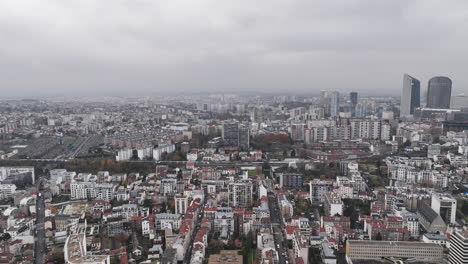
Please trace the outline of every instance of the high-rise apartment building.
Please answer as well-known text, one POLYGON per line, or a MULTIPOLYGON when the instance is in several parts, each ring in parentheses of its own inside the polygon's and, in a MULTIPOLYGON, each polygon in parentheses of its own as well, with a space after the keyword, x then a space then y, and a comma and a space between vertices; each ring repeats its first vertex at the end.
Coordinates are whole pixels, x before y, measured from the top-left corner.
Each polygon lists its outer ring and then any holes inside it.
POLYGON ((244 208, 248 207, 252 205, 253 189, 252 182, 250 181, 240 181, 242 182, 238 182, 230 183, 228 186, 228 190, 229 206, 236 207, 240 207, 244 208))
POLYGON ((222 137, 226 144, 234 146, 245 147, 243 148, 248 148, 250 144, 250 132, 249 127, 239 123, 238 121, 233 120, 231 121, 227 121, 223 122, 222 131, 222 137))
POLYGON ((450 109, 451 94, 452 82, 448 77, 438 76, 430 79, 428 83, 427 100, 427 107, 429 108, 450 109))
POLYGON ((401 97, 400 110, 400 117, 411 116, 416 108, 420 107, 420 81, 414 78, 407 74, 405 74, 403 78, 403 88, 401 97))
POLYGON ((186 211, 188 206, 188 200, 187 196, 183 195, 176 195, 174 199, 175 199, 175 213, 178 214, 182 215, 185 214, 186 211))

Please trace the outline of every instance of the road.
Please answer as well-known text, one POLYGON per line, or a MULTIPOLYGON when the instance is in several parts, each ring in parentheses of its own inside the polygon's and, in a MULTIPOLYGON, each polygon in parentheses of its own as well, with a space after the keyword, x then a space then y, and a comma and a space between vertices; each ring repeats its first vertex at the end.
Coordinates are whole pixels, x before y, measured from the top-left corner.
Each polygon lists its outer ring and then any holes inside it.
POLYGON ((70 156, 71 159, 73 159, 78 155, 81 150, 85 145, 92 137, 90 136, 88 136, 73 152, 70 156))
POLYGON ((187 250, 185 255, 183 263, 190 263, 191 259, 193 246, 195 237, 199 229, 200 229, 201 221, 202 218, 204 213, 205 202, 207 199, 206 195, 204 200, 203 198, 203 202, 200 205, 200 209, 198 215, 196 216, 196 220, 194 226, 194 228, 192 234, 190 238, 190 242, 187 250))
POLYGON ((284 226, 277 201, 276 194, 270 190, 268 193, 268 200, 270 211, 270 216, 276 247, 279 257, 279 263, 283 264, 292 263, 289 261, 288 248, 287 239, 285 238, 286 234, 284 232, 285 229, 284 226))
POLYGON ((36 264, 41 264, 45 263, 45 253, 46 249, 45 238, 45 230, 44 226, 45 212, 45 203, 43 195, 39 192, 36 203, 36 232, 34 252, 35 259, 34 262, 36 264))

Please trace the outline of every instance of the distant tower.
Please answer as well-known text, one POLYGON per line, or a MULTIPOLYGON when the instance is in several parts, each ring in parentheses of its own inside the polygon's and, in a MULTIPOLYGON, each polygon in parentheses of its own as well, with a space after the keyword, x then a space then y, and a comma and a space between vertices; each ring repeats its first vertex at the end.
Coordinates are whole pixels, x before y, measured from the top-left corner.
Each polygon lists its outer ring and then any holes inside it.
POLYGON ((338 116, 339 114, 339 99, 340 95, 339 92, 335 91, 334 90, 331 94, 330 99, 330 115, 333 116, 338 116))
POLYGON ((428 83, 427 103, 427 107, 429 108, 450 109, 450 104, 451 95, 452 81, 448 77, 438 76, 430 79, 428 83))
POLYGON ((355 116, 357 101, 358 103, 358 93, 356 92, 351 92, 350 95, 351 111, 353 116, 355 116))
POLYGON ((415 109, 420 107, 420 81, 414 78, 407 74, 404 74, 403 83, 403 88, 401 97, 400 110, 400 116, 408 116, 413 115, 415 109))

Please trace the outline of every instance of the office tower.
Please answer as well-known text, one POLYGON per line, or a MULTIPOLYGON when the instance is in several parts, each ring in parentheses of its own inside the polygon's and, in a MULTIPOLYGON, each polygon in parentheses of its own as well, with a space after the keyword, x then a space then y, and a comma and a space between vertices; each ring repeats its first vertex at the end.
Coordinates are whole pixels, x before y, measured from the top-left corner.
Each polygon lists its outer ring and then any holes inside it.
POLYGON ((438 76, 430 79, 428 83, 427 100, 427 107, 431 108, 450 109, 451 92, 452 82, 448 77, 438 76))
POLYGON ((241 147, 248 148, 250 144, 250 132, 249 127, 239 123, 240 122, 233 120, 235 121, 225 121, 223 124, 222 133, 222 137, 226 144, 233 146, 237 146, 241 147))
POLYGON ((403 88, 401 97, 400 110, 400 117, 410 116, 414 113, 414 109, 420 107, 420 81, 414 78, 407 74, 404 74, 403 81, 403 88))
POLYGON ((448 260, 450 264, 461 264, 468 263, 468 231, 463 229, 458 229, 451 235, 450 240, 450 248, 449 253, 448 260))
POLYGON ((330 96, 330 115, 333 116, 338 116, 340 111, 339 110, 339 98, 340 96, 339 92, 335 91, 333 91, 330 96))
POLYGON ((357 105, 358 99, 358 93, 356 92, 351 92, 350 95, 350 102, 352 106, 353 106, 357 105))
POLYGON ((439 214, 447 225, 454 224, 455 224, 456 219, 457 201, 452 197, 448 195, 442 194, 433 194, 432 196, 431 207, 437 214, 439 214))
POLYGON ((356 92, 351 92, 350 94, 350 98, 351 110, 352 116, 355 116, 357 101, 358 103, 358 93, 356 92))

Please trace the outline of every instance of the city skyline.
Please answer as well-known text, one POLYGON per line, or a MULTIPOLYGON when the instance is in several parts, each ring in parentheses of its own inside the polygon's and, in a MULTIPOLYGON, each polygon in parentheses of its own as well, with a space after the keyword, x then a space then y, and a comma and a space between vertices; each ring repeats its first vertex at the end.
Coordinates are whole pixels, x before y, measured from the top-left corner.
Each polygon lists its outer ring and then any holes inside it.
POLYGON ((287 2, 277 1, 260 2, 254 6, 242 1, 234 3, 207 0, 194 3, 189 1, 153 2, 141 1, 130 4, 118 1, 82 1, 78 3, 30 0, 25 2, 5 1, 0 2, 0 15, 2 19, 0 34, 2 62, 0 68, 4 74, 0 91, 12 95, 85 95, 89 94, 148 95, 171 92, 175 93, 249 91, 274 93, 286 90, 299 93, 317 93, 321 90, 338 90, 348 93, 355 90, 361 94, 385 91, 389 95, 399 95, 401 87, 401 75, 406 72, 416 76, 424 83, 434 76, 447 76, 453 80, 453 94, 468 93, 468 80, 463 67, 468 56, 463 45, 466 41, 467 16, 468 2, 455 0, 446 2, 394 1, 377 2, 371 1, 305 1, 299 0, 287 2), (452 14, 441 18, 440 13, 452 14))

